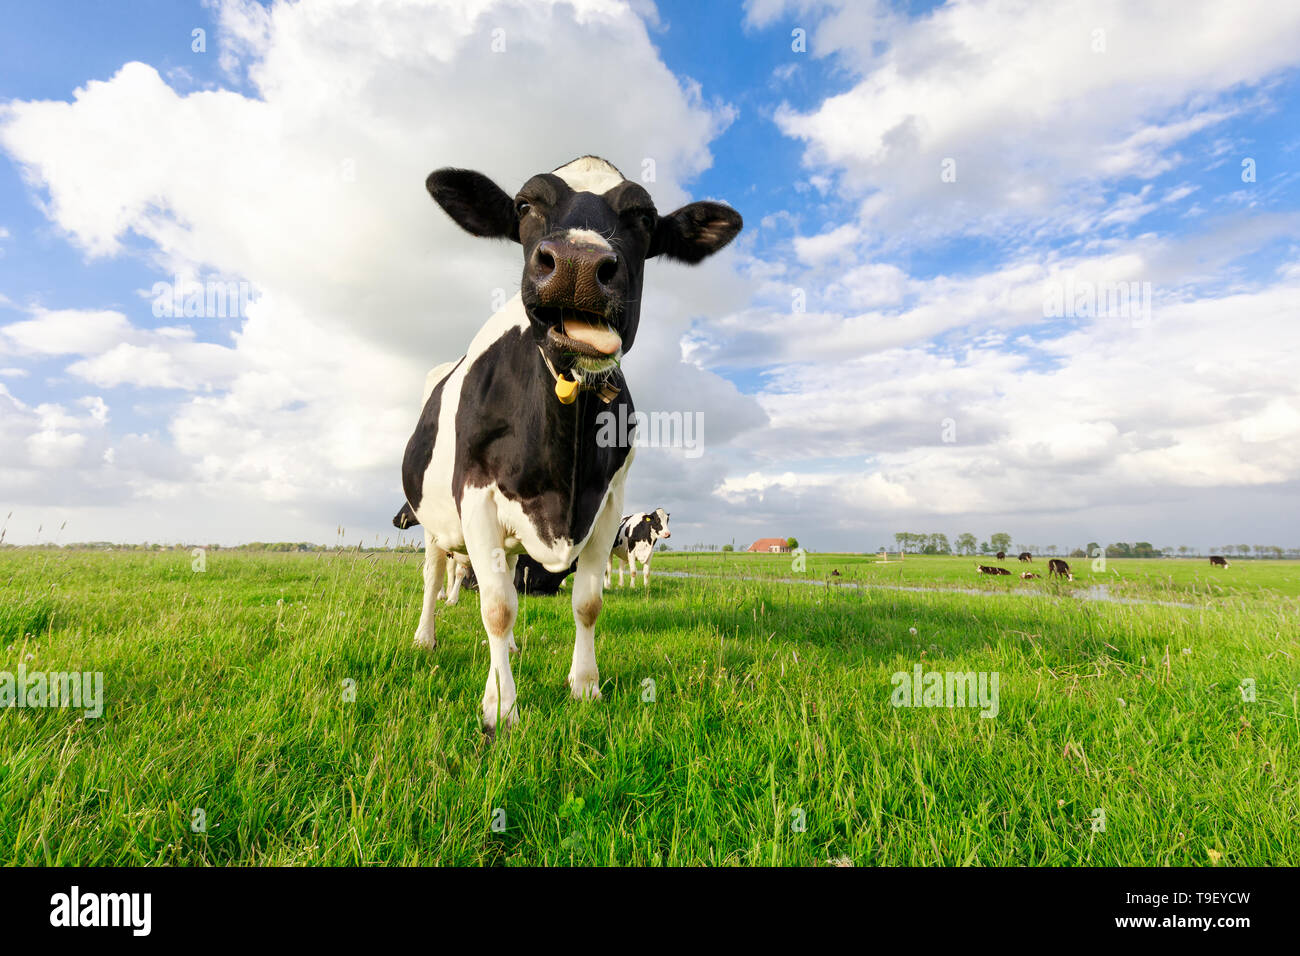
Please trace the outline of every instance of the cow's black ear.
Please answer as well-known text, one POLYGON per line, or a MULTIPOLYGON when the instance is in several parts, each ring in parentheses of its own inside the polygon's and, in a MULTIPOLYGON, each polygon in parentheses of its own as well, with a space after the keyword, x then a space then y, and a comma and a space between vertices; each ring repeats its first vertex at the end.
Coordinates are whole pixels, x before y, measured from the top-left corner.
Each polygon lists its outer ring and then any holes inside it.
POLYGON ((519 242, 518 222, 512 198, 486 176, 476 171, 444 167, 431 173, 426 180, 426 187, 433 198, 456 223, 473 235, 491 238, 507 238, 519 242))
POLYGON ((717 202, 702 201, 689 204, 659 219, 646 257, 661 255, 688 263, 697 263, 727 245, 741 230, 743 223, 741 215, 729 206, 717 202))

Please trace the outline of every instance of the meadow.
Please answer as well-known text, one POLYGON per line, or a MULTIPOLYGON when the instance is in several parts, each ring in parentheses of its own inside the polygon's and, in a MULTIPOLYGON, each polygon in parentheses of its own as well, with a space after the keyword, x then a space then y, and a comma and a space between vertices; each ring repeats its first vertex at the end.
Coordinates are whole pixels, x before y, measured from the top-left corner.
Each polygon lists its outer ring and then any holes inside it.
POLYGON ((475 592, 439 615, 437 652, 417 652, 410 644, 419 611, 421 554, 348 552, 297 554, 208 552, 205 571, 192 571, 190 554, 14 550, 0 551, 0 671, 102 671, 105 705, 101 718, 61 708, 0 710, 0 862, 9 864, 828 865, 1300 865, 1300 562, 1236 560, 1226 572, 1192 560, 1071 561, 1075 582, 982 577, 969 559, 810 554, 798 571, 789 555, 657 554, 650 589, 608 591, 596 638, 604 700, 574 703, 564 684, 573 642, 568 596, 524 598, 516 631, 520 726, 492 741, 479 731, 478 709, 488 665, 475 592), (895 707, 893 674, 923 671, 998 673, 997 716, 966 707, 895 707))

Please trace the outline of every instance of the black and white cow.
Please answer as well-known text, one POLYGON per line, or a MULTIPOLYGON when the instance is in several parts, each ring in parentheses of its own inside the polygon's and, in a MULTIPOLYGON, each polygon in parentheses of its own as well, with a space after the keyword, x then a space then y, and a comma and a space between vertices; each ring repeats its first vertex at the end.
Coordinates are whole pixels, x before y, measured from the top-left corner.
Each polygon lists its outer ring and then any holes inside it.
POLYGON ((1018 560, 1021 562, 1032 562, 1032 556, 1031 552, 1026 551, 1022 552, 1018 555, 1018 560))
POLYGON ((1230 565, 1225 557, 1217 555, 1213 555, 1209 557, 1209 565, 1226 568, 1230 565))
POLYGON ((1010 573, 1007 569, 995 566, 986 566, 976 562, 977 572, 989 575, 1009 575, 1010 573))
POLYGON ((524 264, 520 291, 474 336, 464 357, 430 372, 423 409, 404 456, 402 479, 407 500, 425 535, 424 601, 414 643, 423 648, 435 648, 435 601, 447 551, 469 555, 479 584, 481 616, 488 635, 490 663, 481 707, 487 730, 518 720, 517 693, 508 657, 518 602, 513 577, 517 556, 525 552, 551 572, 561 572, 577 560, 572 599, 576 636, 568 684, 575 699, 600 697, 593 631, 602 605, 602 575, 622 511, 624 485, 635 447, 598 441, 598 414, 607 410, 631 420, 634 408, 618 362, 632 346, 638 329, 645 259, 659 255, 696 264, 729 243, 743 226, 740 214, 716 202, 695 202, 661 216, 647 191, 601 158, 586 156, 528 180, 513 198, 480 172, 443 168, 429 175, 426 189, 455 222, 473 235, 519 242, 524 264))
POLYGON ((618 562, 619 586, 624 584, 624 564, 630 569, 631 587, 635 588, 635 582, 638 562, 643 566, 643 586, 647 588, 651 561, 655 544, 661 538, 671 537, 669 526, 669 514, 661 507, 650 513, 637 513, 623 518, 608 559, 603 585, 610 587, 614 565, 618 562))

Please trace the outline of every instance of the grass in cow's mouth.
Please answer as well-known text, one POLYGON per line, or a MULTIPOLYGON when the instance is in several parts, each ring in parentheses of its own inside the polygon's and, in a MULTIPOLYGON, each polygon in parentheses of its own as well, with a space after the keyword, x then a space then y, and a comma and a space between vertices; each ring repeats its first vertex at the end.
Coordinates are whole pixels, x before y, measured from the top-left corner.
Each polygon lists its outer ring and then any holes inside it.
POLYGON ((597 634, 604 700, 584 705, 570 700, 564 684, 573 645, 570 597, 521 599, 517 628, 521 726, 489 744, 478 727, 487 657, 476 592, 439 613, 439 649, 430 655, 412 649, 422 554, 208 552, 206 573, 192 573, 190 552, 134 553, 0 551, 0 671, 103 670, 105 713, 96 720, 66 709, 0 711, 0 858, 17 865, 580 864, 822 864, 847 857, 859 865, 1290 865, 1300 863, 1297 793, 1296 626, 1300 562, 1235 562, 1227 575, 1183 561, 1111 561, 1104 576, 1076 566, 1076 584, 977 579, 966 558, 914 558, 882 565, 869 556, 808 554, 806 573, 792 574, 790 555, 657 554, 649 592, 607 591, 597 634), (1000 713, 987 720, 975 709, 891 706, 891 675, 920 664, 928 671, 1000 672, 1000 713), (1194 605, 1123 604, 1078 599, 1104 583, 1113 597, 1194 605), (1242 679, 1251 678, 1258 700, 1243 702, 1242 679), (190 829, 195 808, 205 813, 206 833, 190 829))

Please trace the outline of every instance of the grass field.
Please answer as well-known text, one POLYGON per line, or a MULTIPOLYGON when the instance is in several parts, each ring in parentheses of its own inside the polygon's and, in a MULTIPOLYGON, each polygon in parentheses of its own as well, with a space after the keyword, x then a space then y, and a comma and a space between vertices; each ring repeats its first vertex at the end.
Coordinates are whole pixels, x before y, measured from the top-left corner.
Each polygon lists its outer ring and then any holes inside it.
POLYGON ((152 554, 0 551, 0 671, 103 671, 105 711, 97 720, 63 708, 0 710, 0 862, 28 864, 642 864, 1189 865, 1300 864, 1300 563, 1242 561, 1221 572, 1194 561, 1111 561, 1103 572, 1074 559, 1075 583, 984 578, 967 558, 913 558, 879 565, 873 556, 808 555, 806 571, 793 571, 789 556, 658 555, 651 590, 608 593, 596 640, 604 700, 571 702, 564 684, 573 642, 568 596, 524 600, 517 629, 520 726, 492 743, 479 732, 477 712, 488 665, 475 593, 440 614, 437 652, 414 651, 422 555, 345 553, 282 555, 209 552, 206 572, 193 573, 188 551, 152 554), (893 706, 891 674, 923 670, 998 672, 999 712, 989 720, 970 708, 893 706))

